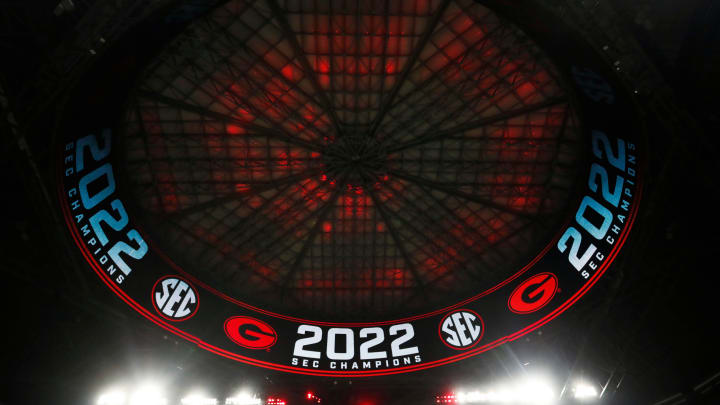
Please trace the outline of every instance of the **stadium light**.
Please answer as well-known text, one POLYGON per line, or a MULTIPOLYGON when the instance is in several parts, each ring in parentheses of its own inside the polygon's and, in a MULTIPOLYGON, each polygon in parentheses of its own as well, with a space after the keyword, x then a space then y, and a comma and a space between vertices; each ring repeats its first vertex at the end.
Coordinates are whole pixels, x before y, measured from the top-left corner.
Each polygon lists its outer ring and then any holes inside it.
POLYGON ((524 403, 543 404, 548 404, 553 402, 554 398, 554 392, 549 383, 543 379, 538 377, 530 378, 519 385, 517 393, 518 398, 524 403))
POLYGON ((200 392, 194 392, 186 396, 181 399, 181 405, 218 405, 218 399, 210 397, 200 392))
POLYGON ((598 397, 598 393, 596 387, 589 383, 580 381, 575 384, 573 388, 575 399, 588 400, 593 399, 598 397))
POLYGON ((99 396, 96 402, 97 405, 125 405, 126 399, 126 395, 124 391, 120 389, 115 388, 104 392, 99 396))
POLYGON ((514 384, 500 385, 482 390, 479 389, 470 391, 457 391, 455 397, 456 401, 461 404, 473 404, 477 403, 498 404, 506 403, 548 405, 555 402, 556 396, 552 387, 545 379, 536 377, 526 379, 514 384))
POLYGON ((129 405, 167 405, 167 400, 164 395, 162 389, 157 385, 151 383, 147 383, 142 385, 135 390, 130 398, 129 405))
POLYGON ((232 396, 225 399, 225 405, 261 405, 261 399, 247 391, 244 390, 232 396))

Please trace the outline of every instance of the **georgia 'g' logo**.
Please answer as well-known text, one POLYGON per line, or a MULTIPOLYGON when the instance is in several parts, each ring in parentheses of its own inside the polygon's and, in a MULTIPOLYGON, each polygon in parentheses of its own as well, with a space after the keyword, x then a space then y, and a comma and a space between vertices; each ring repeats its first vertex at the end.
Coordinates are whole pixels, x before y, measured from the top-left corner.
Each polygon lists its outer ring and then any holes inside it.
POLYGON ((224 324, 224 329, 226 334, 232 341, 241 346, 251 349, 267 349, 275 344, 277 340, 277 334, 271 326, 260 320, 245 316, 234 316, 226 320, 224 324))
POLYGON ((508 306, 511 311, 520 314, 526 314, 534 312, 542 308, 551 301, 558 289, 558 279, 554 274, 545 272, 530 277, 516 288, 508 299, 508 306))
POLYGON ((152 300, 153 305, 158 313, 164 318, 173 321, 180 321, 185 320, 193 316, 197 311, 199 307, 199 301, 198 294, 194 287, 182 278, 175 276, 165 276, 157 281, 153 287, 152 300))
POLYGON ((484 324, 482 319, 478 314, 471 310, 467 309, 460 309, 446 315, 441 321, 439 327, 439 334, 441 339, 448 347, 458 350, 464 350, 472 347, 478 343, 484 334, 484 324))

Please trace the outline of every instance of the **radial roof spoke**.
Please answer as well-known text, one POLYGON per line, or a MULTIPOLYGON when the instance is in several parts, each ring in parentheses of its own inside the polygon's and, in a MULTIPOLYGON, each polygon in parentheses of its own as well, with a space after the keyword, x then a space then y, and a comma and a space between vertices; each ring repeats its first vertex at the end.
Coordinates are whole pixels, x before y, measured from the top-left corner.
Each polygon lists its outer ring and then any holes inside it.
POLYGON ((229 115, 206 109, 206 108, 188 103, 184 101, 171 98, 155 92, 141 90, 137 93, 144 98, 156 101, 181 109, 210 117, 224 122, 237 124, 248 131, 254 132, 272 138, 280 140, 312 150, 318 150, 322 147, 306 141, 269 128, 249 124, 229 115))
MULTIPOLYGON (((178 229, 185 234, 186 234, 194 240, 199 244, 204 245, 206 248, 205 252, 214 251, 215 245, 208 241, 201 238, 198 238, 196 234, 179 223, 173 223, 172 225, 174 229, 178 229)), ((262 275, 261 275, 265 280, 273 285, 278 285, 277 282, 262 275)), ((235 278, 239 274, 236 272, 230 273, 230 278, 235 278)))
MULTIPOLYGON (((406 218, 398 212, 394 212, 393 216, 399 219, 410 232, 419 235, 424 235, 423 240, 428 241, 429 249, 422 249, 427 256, 440 265, 448 268, 447 273, 453 273, 457 276, 461 273, 465 273, 476 279, 476 274, 466 272, 463 261, 459 256, 460 252, 453 247, 462 247, 463 242, 447 228, 448 223, 444 225, 440 223, 440 217, 431 214, 441 212, 444 205, 436 199, 434 204, 420 206, 416 200, 412 200, 407 197, 408 192, 398 193, 398 199, 404 203, 399 206, 398 211, 411 211, 417 214, 410 218, 406 218), (453 250, 453 254, 447 254, 449 246, 453 250), (445 256, 445 262, 439 260, 439 256, 445 256)), ((415 193, 412 197, 420 197, 415 193)))
MULTIPOLYGON (((323 210, 319 208, 310 209, 303 207, 305 200, 301 198, 297 198, 286 207, 283 214, 287 216, 300 210, 304 216, 296 215, 291 219, 295 222, 295 227, 299 229, 304 229, 303 226, 311 221, 315 220, 318 216, 322 215, 323 210)), ((264 248, 268 249, 275 246, 280 242, 288 238, 288 236, 294 233, 295 229, 288 227, 272 239, 254 240, 264 248)), ((264 227, 259 227, 257 233, 245 235, 239 234, 233 237, 229 242, 233 245, 242 245, 251 242, 257 237, 263 236, 266 230, 264 227)), ((324 187, 321 186, 314 189, 316 191, 324 187)), ((268 215, 267 218, 278 219, 268 215)), ((332 199, 333 192, 328 199, 332 199)), ((296 196, 287 196, 291 198, 296 196)))
POLYGON ((407 78, 419 56, 430 39, 437 24, 440 20, 445 10, 450 3, 450 0, 443 0, 439 7, 435 10, 435 14, 426 27, 422 37, 415 46, 413 52, 409 57, 406 63, 405 68, 384 102, 372 124, 369 132, 369 136, 374 137, 385 116, 392 106, 397 95, 407 78))
POLYGON ((379 213, 383 219, 394 242, 396 247, 400 251, 405 263, 405 267, 411 272, 415 280, 416 287, 421 295, 426 296, 428 293, 425 288, 425 282, 417 270, 407 250, 402 242, 400 237, 391 218, 383 207, 374 190, 370 189, 369 193, 375 204, 379 213))
POLYGON ((276 0, 266 0, 274 14, 288 41, 292 47, 295 55, 305 72, 311 79, 313 85, 323 106, 330 116, 337 135, 341 135, 339 120, 336 113, 331 104, 327 95, 322 89, 306 56, 299 44, 296 36, 288 22, 284 10, 278 5, 276 0))
POLYGON ((299 174, 273 180, 269 181, 258 181, 254 183, 247 183, 249 189, 236 192, 195 205, 182 210, 170 213, 166 218, 169 219, 176 219, 188 215, 214 208, 214 207, 228 203, 228 202, 246 198, 250 195, 257 194, 280 187, 290 185, 317 175, 322 171, 318 169, 313 170, 309 170, 299 174))
MULTIPOLYGON (((316 94, 308 94, 301 86, 296 86, 294 81, 291 80, 294 75, 287 73, 283 74, 282 68, 279 69, 266 61, 263 55, 259 54, 253 49, 233 35, 224 27, 219 24, 214 20, 208 19, 207 21, 218 30, 222 31, 232 44, 232 46, 243 50, 254 57, 254 62, 270 72, 274 73, 275 78, 280 80, 297 92, 302 94, 307 99, 319 104, 330 117, 337 129, 337 117, 335 113, 332 109, 332 105, 327 101, 327 96, 321 88, 317 85, 317 81, 312 72, 308 70, 303 62, 306 58, 299 59, 299 63, 304 67, 306 75, 311 78, 316 94)), ((293 42, 294 36, 287 38, 291 44, 296 44, 296 38, 293 42)), ((298 114, 294 110, 292 114, 298 114)), ((305 56, 301 54, 297 57, 305 56)))
MULTIPOLYGON (((543 225, 543 217, 538 216, 530 220, 520 219, 520 225, 514 227, 515 230, 502 237, 492 242, 488 241, 488 235, 482 234, 478 228, 469 225, 467 221, 459 217, 457 212, 451 210, 435 195, 425 187, 418 186, 423 192, 438 203, 437 207, 449 217, 453 219, 455 224, 460 225, 464 231, 471 235, 473 242, 482 241, 480 248, 481 249, 474 249, 473 253, 469 259, 477 259, 482 261, 487 250, 494 247, 493 252, 501 257, 505 261, 509 263, 517 260, 515 254, 519 249, 512 247, 513 254, 509 255, 505 254, 503 249, 497 248, 502 246, 503 242, 526 231, 531 227, 543 225)), ((499 215, 494 215, 495 219, 499 215)))
MULTIPOLYGON (((285 297, 289 285, 302 263, 315 239, 321 231, 323 226, 323 222, 331 212, 332 208, 334 208, 341 194, 341 192, 346 183, 346 173, 338 184, 338 186, 324 206, 315 211, 313 218, 316 221, 311 230, 307 235, 300 251, 293 262, 292 266, 284 277, 282 284, 282 290, 281 297, 285 297)), ((309 217, 306 221, 310 219, 309 217)))
MULTIPOLYGON (((516 236, 525 232, 530 228, 537 225, 537 222, 533 221, 529 221, 525 226, 518 228, 510 233, 502 239, 499 240, 495 243, 500 244, 516 236)), ((485 251, 477 251, 472 254, 469 260, 476 260, 479 262, 483 261, 487 256, 485 251)), ((442 282, 446 278, 452 276, 452 273, 448 272, 439 276, 437 279, 433 280, 433 283, 438 283, 442 282)), ((415 296, 410 296, 406 301, 406 303, 412 302, 412 300, 416 298, 415 296)), ((468 273, 473 273, 469 268, 465 268, 468 273)), ((475 274, 475 278, 480 277, 480 274, 475 274)), ((509 276, 511 274, 504 274, 505 276, 509 276)), ((485 271, 485 267, 480 270, 485 271)), ((473 264, 475 262, 469 262, 473 264)))
POLYGON ((444 130, 433 132, 429 132, 423 136, 422 135, 411 141, 391 146, 387 149, 388 153, 394 153, 435 141, 467 131, 491 125, 540 110, 568 102, 564 97, 557 97, 539 103, 524 107, 511 111, 499 113, 493 116, 477 120, 463 124, 444 130))
MULTIPOLYGON (((499 25, 468 46, 457 58, 459 63, 462 64, 465 59, 468 58, 471 53, 481 50, 485 44, 489 43, 492 38, 503 33, 507 26, 499 25)), ((422 81, 416 85, 409 91, 402 96, 405 97, 411 97, 417 93, 422 91, 433 82, 431 81, 422 81)), ((451 63, 448 63, 435 73, 440 75, 447 74, 457 66, 451 63)), ((489 63, 498 57, 492 57, 494 58, 487 61, 483 64, 483 67, 488 66, 489 63)), ((403 101, 398 101, 389 108, 391 110, 403 101)))
MULTIPOLYGON (((277 189, 275 193, 264 201, 250 213, 243 217, 223 234, 218 234, 218 239, 228 240, 228 245, 233 246, 236 239, 235 235, 241 235, 246 236, 244 232, 249 232, 252 227, 263 229, 261 222, 263 218, 260 214, 264 211, 280 198, 283 194, 287 192, 292 183, 289 183, 281 188, 277 189)), ((226 218, 236 214, 237 208, 227 214, 226 218)), ((214 268, 213 266, 210 270, 211 272, 214 268)))
MULTIPOLYGON (((412 113, 420 117, 432 116, 432 123, 428 125, 425 119, 418 120, 406 119, 403 123, 398 125, 394 133, 404 134, 406 138, 422 137, 424 133, 442 132, 444 127, 449 123, 463 121, 468 119, 467 111, 472 111, 478 116, 486 115, 488 111, 497 110, 499 114, 503 114, 502 109, 491 100, 503 100, 513 95, 516 90, 514 79, 508 81, 507 77, 512 75, 523 66, 521 65, 517 69, 491 83, 490 87, 477 97, 475 101, 468 103, 456 94, 450 92, 439 94, 436 100, 427 102, 412 113), (500 87, 508 87, 504 92, 500 92, 500 87), (416 132, 417 128, 428 127, 416 132), (448 105, 444 101, 449 101, 448 105)), ((382 141, 387 143, 398 136, 388 137, 382 141)), ((520 107, 519 112, 527 107, 520 107)), ((555 102, 555 97, 551 102, 555 102)))
POLYGON ((387 171, 392 175, 415 184, 437 190, 452 195, 459 197, 484 205, 489 208, 492 208, 521 217, 530 218, 529 214, 524 212, 515 210, 499 204, 471 193, 464 192, 455 188, 450 185, 433 181, 398 171, 387 171))

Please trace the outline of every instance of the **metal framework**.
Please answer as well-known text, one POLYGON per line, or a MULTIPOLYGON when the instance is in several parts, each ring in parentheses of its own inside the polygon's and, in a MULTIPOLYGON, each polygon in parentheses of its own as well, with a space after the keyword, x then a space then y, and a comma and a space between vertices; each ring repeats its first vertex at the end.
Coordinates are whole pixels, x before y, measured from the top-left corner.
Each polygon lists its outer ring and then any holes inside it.
POLYGON ((226 288, 226 292, 266 307, 340 317, 384 316, 429 309, 503 280, 538 251, 570 196, 579 162, 577 121, 551 63, 521 31, 474 1, 356 2, 268 1, 230 1, 191 25, 147 70, 127 109, 124 132, 126 170, 139 205, 157 217, 163 245, 198 277, 226 288))

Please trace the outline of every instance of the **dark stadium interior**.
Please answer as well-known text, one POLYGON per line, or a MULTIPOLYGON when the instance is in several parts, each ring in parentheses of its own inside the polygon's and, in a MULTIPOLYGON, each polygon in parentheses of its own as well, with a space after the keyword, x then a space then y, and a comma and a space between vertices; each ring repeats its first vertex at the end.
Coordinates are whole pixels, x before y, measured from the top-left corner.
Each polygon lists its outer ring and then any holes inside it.
MULTIPOLYGON (((189 159, 189 141, 181 152, 148 153, 133 135, 133 125, 161 138, 160 106, 172 102, 162 95, 177 89, 150 74, 128 89, 123 81, 97 83, 98 67, 106 73, 140 71, 167 45, 146 23, 179 2, 202 10, 178 23, 178 29, 225 1, 61 0, 0 0, 0 122, 3 193, 1 295, 4 317, 0 405, 47 404, 95 404, 99 390, 113 382, 141 376, 159 376, 172 384, 171 404, 189 387, 202 387, 221 401, 239 387, 248 387, 262 399, 279 398, 289 405, 310 403, 363 405, 440 403, 458 387, 508 380, 534 371, 548 373, 561 388, 580 377, 602 387, 602 396, 590 404, 720 404, 720 346, 718 269, 720 141, 720 4, 712 0, 580 0, 466 1, 448 2, 474 18, 481 14, 471 7, 498 8, 502 21, 531 21, 537 11, 534 29, 543 29, 542 13, 550 13, 567 24, 567 38, 581 35, 632 93, 647 139, 645 182, 638 216, 626 244, 609 270, 574 306, 534 332, 474 357, 435 368, 388 376, 360 377, 305 376, 256 367, 218 356, 158 327, 130 309, 106 288, 80 259, 63 222, 57 190, 57 129, 64 113, 79 114, 70 101, 80 88, 90 104, 106 94, 125 92, 127 99, 117 100, 116 114, 123 117, 125 174, 121 181, 132 190, 134 211, 143 212, 150 231, 165 238, 156 242, 187 267, 205 263, 210 270, 199 275, 266 309, 338 321, 398 317, 455 302, 482 283, 494 283, 543 246, 563 218, 563 210, 576 193, 577 182, 554 181, 536 157, 506 158, 507 170, 480 174, 513 179, 521 184, 518 193, 501 196, 515 212, 545 215, 542 222, 489 221, 493 249, 481 250, 475 258, 481 263, 497 262, 476 285, 461 277, 439 277, 423 285, 411 284, 420 276, 398 270, 401 261, 425 277, 434 272, 454 272, 463 266, 452 257, 437 265, 422 253, 468 235, 461 234, 430 240, 421 232, 434 222, 421 223, 391 207, 418 204, 416 216, 431 215, 429 206, 445 207, 449 214, 461 210, 449 200, 467 197, 467 193, 426 205, 424 187, 446 190, 462 181, 442 174, 450 162, 399 155, 402 146, 378 152, 383 144, 360 141, 353 131, 374 133, 389 113, 406 142, 425 142, 425 153, 454 159, 476 146, 468 140, 456 148, 435 150, 427 139, 416 140, 412 125, 424 111, 389 109, 342 102, 342 85, 325 94, 337 108, 333 119, 298 117, 266 105, 265 118, 279 127, 295 125, 299 147, 284 145, 280 156, 267 144, 247 153, 265 163, 273 159, 283 163, 261 167, 273 177, 315 170, 322 180, 348 186, 329 196, 342 201, 338 210, 318 213, 318 222, 258 221, 244 228, 256 232, 240 242, 253 245, 253 254, 212 256, 211 248, 229 234, 210 235, 233 218, 166 221, 190 205, 204 201, 202 185, 213 185, 216 196, 227 192, 211 169, 170 164, 174 181, 190 184, 183 193, 165 194, 168 186, 150 165, 189 159), (369 239, 387 241, 416 232, 418 248, 387 254, 357 253, 388 272, 350 297, 336 277, 356 264, 339 259, 343 254, 327 234, 345 226, 369 239), (331 124, 348 136, 317 154, 302 150, 331 124), (286 247, 262 239, 262 231, 283 224, 299 238, 286 247), (238 280, 221 272, 243 261, 258 277, 238 280), (374 158, 351 167, 343 160, 358 148, 374 158), (557 185, 528 192, 526 185, 542 178, 557 185), (329 251, 328 260, 304 264, 318 251, 329 251), (270 283, 281 268, 290 268, 285 279, 270 283), (502 239, 503 232, 520 234, 523 239, 502 239), (514 168, 526 164, 533 169, 518 175, 514 168), (116 58, 136 48, 133 58, 116 58)), ((545 129, 554 136, 574 138, 574 105, 553 80, 552 56, 531 73, 548 78, 537 97, 520 101, 530 117, 535 107, 547 112, 545 129), (565 116, 564 133, 552 132, 562 124, 552 116, 565 116)), ((395 59, 384 56, 378 75, 386 86, 415 76, 403 73, 403 62, 426 63, 430 75, 413 84, 421 90, 386 91, 401 102, 445 79, 420 55, 397 51, 395 59)), ((313 70, 320 79, 311 88, 298 85, 293 94, 313 114, 313 104, 301 97, 324 86, 322 76, 331 76, 320 57, 305 47, 306 58, 277 72, 290 84, 301 71, 313 70)), ((316 205, 330 195, 319 192, 325 186, 300 182, 296 193, 315 193, 316 205)), ((229 192, 244 193, 254 179, 229 184, 229 192)), ((199 160, 229 165, 209 148, 199 160)), ((482 218, 501 209, 474 210, 469 204, 463 208, 482 218)), ((576 166, 571 158, 561 176, 574 178, 576 166)), ((517 55, 537 54, 532 42, 517 55)), ((565 44, 559 39, 549 54, 562 52, 565 44)), ((566 394, 559 403, 578 403, 566 394)), ((261 26, 254 34, 273 36, 261 26)), ((245 131, 229 125, 222 132, 245 131)), ((231 148, 225 138, 217 150, 231 148)), ((275 18, 282 10, 269 7, 275 18)), ((409 41, 424 41, 420 33, 409 41)), ((495 199, 498 187, 487 191, 495 199)), ((549 136, 548 143, 564 142, 549 136)))

